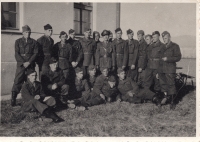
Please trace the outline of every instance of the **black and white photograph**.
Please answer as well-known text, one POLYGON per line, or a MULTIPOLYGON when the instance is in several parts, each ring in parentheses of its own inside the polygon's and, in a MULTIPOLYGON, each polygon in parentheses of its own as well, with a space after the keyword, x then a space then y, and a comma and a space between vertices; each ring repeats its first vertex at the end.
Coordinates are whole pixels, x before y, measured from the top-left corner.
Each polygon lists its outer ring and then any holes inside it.
MULTIPOLYGON (((0 137, 107 137, 134 137, 155 137, 197 137, 197 117, 196 92, 198 61, 196 60, 197 52, 198 5, 198 1, 156 2, 152 1, 144 2, 117 2, 83 1, 78 2, 58 1, 36 2, 32 1, 14 2, 1 1, 1 96, 0 103, 1 115, 0 137)), ((98 140, 94 138, 92 142, 98 140)))

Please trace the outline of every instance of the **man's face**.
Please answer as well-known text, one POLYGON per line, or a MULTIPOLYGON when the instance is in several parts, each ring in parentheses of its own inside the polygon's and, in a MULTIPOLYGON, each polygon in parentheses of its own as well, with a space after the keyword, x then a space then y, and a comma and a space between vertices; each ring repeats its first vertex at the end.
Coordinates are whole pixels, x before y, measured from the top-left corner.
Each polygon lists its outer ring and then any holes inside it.
POLYGON ((62 42, 66 42, 67 38, 67 35, 65 33, 63 36, 62 34, 60 38, 62 42))
POLYGON ((155 34, 154 36, 153 34, 153 41, 154 43, 158 41, 159 41, 159 35, 155 34))
POLYGON ((35 72, 29 75, 28 76, 29 81, 33 83, 34 82, 35 82, 37 77, 37 73, 35 72))
POLYGON ((30 38, 31 32, 29 31, 24 31, 23 34, 24 38, 30 38))
POLYGON ((167 33, 163 38, 164 43, 167 44, 171 41, 171 38, 167 33))
POLYGON ((127 35, 128 37, 128 39, 133 39, 134 34, 132 33, 131 33, 127 35))
POLYGON ((81 80, 82 78, 83 80, 83 71, 76 73, 76 77, 81 80))
POLYGON ((45 35, 50 36, 52 35, 53 31, 52 29, 48 29, 46 30, 45 31, 45 35))
POLYGON ((139 34, 137 35, 138 41, 141 41, 143 39, 143 35, 141 34, 139 34))
POLYGON ((100 38, 98 33, 95 33, 95 41, 99 41, 99 37, 100 38))
POLYGON ((125 71, 124 71, 120 73, 119 72, 118 76, 120 80, 124 80, 126 76, 125 71))
POLYGON ((50 67, 51 71, 54 71, 52 72, 56 71, 56 70, 58 66, 58 62, 50 64, 50 67))
POLYGON ((106 78, 108 75, 108 69, 104 69, 102 72, 102 73, 106 78))
POLYGON ((109 39, 112 39, 113 38, 113 34, 111 33, 110 32, 109 39))
POLYGON ((151 39, 148 35, 145 39, 145 40, 148 45, 152 42, 152 37, 151 39))
POLYGON ((109 37, 110 36, 107 35, 103 36, 104 41, 108 41, 109 37))
POLYGON ((96 72, 96 69, 91 69, 93 70, 89 70, 89 75, 91 76, 95 76, 96 72))
POLYGON ((91 32, 89 31, 85 31, 84 34, 85 38, 89 38, 91 34, 91 32))
POLYGON ((71 33, 69 35, 73 40, 75 37, 75 32, 71 33))
POLYGON ((116 34, 116 38, 119 38, 117 39, 121 38, 122 34, 122 31, 118 31, 116 34))
POLYGON ((114 82, 108 81, 108 83, 110 86, 110 88, 114 88, 116 84, 116 82, 114 82))

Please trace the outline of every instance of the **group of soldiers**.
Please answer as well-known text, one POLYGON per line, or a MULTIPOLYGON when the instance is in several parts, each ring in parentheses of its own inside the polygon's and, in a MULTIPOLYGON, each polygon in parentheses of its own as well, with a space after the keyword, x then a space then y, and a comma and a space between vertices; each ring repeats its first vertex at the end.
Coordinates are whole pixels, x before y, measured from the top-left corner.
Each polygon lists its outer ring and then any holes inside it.
POLYGON ((25 111, 32 111, 36 110, 47 117, 50 117, 55 123, 63 121, 53 110, 61 104, 68 107, 80 110, 85 110, 85 108, 95 105, 117 101, 126 101, 132 103, 142 103, 151 101, 157 105, 163 105, 169 102, 173 104, 173 97, 176 93, 175 78, 176 68, 176 64, 181 58, 181 54, 179 46, 171 40, 170 32, 164 31, 162 35, 164 43, 160 42, 160 34, 157 30, 151 34, 146 35, 142 29, 137 32, 137 39, 133 39, 134 33, 130 28, 127 31, 128 40, 122 40, 122 31, 120 27, 115 30, 116 39, 113 39, 113 33, 108 30, 103 30, 101 34, 102 41, 100 41, 100 33, 96 31, 93 32, 93 38, 91 38, 91 29, 85 29, 83 38, 79 40, 75 40, 75 30, 70 29, 68 33, 61 31, 59 36, 60 41, 55 44, 51 37, 53 30, 52 25, 48 24, 44 26, 44 35, 36 40, 30 38, 31 30, 28 24, 22 27, 23 33, 23 37, 15 41, 15 56, 17 63, 16 73, 12 91, 11 105, 15 107, 17 94, 21 91, 23 102, 22 109, 25 111), (37 77, 37 73, 35 70, 36 63, 39 68, 39 78, 40 82, 36 81, 37 77))

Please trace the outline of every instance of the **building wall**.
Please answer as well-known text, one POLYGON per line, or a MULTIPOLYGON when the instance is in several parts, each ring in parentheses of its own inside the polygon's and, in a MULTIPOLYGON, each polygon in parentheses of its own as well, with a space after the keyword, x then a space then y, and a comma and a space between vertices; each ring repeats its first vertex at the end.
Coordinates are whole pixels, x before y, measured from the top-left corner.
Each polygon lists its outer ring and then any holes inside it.
MULTIPOLYGON (((23 21, 21 21, 24 25, 26 24, 30 26, 32 31, 31 38, 37 39, 43 35, 43 26, 48 23, 52 25, 53 29, 53 33, 52 37, 56 43, 59 41, 59 34, 62 30, 68 32, 69 29, 73 28, 74 12, 74 8, 73 3, 23 3, 23 18, 22 16, 23 21)), ((2 33, 1 36, 1 92, 2 95, 11 94, 11 87, 12 87, 15 74, 16 66, 16 61, 14 55, 14 48, 15 40, 22 37, 21 33, 2 33)), ((101 32, 104 28, 114 31, 116 23, 116 4, 95 3, 93 10, 93 27, 97 30, 101 32)))

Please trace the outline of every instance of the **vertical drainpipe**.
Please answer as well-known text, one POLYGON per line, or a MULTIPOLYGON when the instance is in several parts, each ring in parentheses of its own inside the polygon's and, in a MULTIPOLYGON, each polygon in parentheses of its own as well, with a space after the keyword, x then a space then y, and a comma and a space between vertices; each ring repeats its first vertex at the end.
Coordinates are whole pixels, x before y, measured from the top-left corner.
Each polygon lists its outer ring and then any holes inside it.
POLYGON ((116 28, 120 27, 120 3, 116 3, 116 28))

